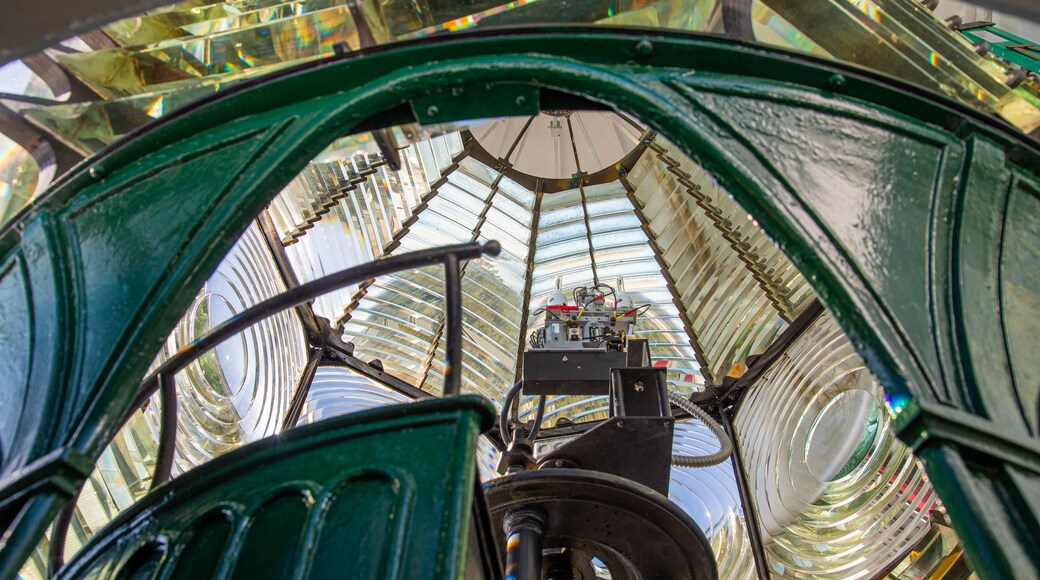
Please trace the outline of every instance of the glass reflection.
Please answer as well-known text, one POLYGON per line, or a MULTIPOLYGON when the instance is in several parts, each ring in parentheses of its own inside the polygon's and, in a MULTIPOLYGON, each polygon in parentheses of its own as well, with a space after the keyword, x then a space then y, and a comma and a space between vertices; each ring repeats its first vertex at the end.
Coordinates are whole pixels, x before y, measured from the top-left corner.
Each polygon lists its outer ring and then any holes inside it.
MULTIPOLYGON (((103 30, 117 42, 118 48, 83 52, 56 51, 53 59, 100 94, 107 101, 26 107, 47 130, 89 153, 99 148, 82 146, 94 138, 104 143, 171 111, 249 76, 332 54, 334 44, 343 43, 347 50, 473 28, 532 24, 577 23, 658 28, 710 34, 736 34, 723 28, 723 3, 718 0, 625 0, 617 3, 592 0, 482 2, 407 2, 366 0, 351 7, 340 0, 301 0, 294 2, 250 0, 201 5, 190 1, 106 25, 103 30), (103 106, 109 100, 119 100, 122 105, 103 106)), ((1040 108, 1035 96, 1040 88, 1031 78, 1014 91, 1006 85, 1010 71, 991 57, 979 56, 966 40, 917 3, 900 0, 814 0, 810 2, 754 0, 746 25, 752 41, 852 63, 900 78, 1001 116, 1027 133, 1040 126, 1040 108)))
POLYGON ((935 522, 945 522, 944 511, 921 466, 909 449, 896 438, 883 402, 883 390, 829 313, 822 314, 789 349, 751 388, 736 414, 735 422, 772 572, 786 578, 835 578, 872 577, 887 571, 916 545, 934 540, 935 522))

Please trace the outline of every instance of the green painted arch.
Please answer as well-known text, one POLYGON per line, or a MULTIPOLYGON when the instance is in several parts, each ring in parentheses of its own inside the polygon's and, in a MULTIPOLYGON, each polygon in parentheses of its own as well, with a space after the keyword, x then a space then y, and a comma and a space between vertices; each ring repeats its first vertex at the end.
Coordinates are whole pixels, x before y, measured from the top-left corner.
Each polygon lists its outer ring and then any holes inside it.
MULTIPOLYGON (((355 57, 335 59, 255 81, 166 119, 71 173, 0 235, 1 272, 22 272, 32 303, 31 365, 26 370, 18 443, 5 445, 0 497, 5 523, 38 534, 71 488, 78 486, 115 430, 152 357, 195 293, 258 212, 322 147, 374 117, 390 125, 410 108, 431 122, 473 117, 481 95, 493 94, 496 115, 531 112, 531 87, 551 89, 602 102, 638 117, 705 165, 783 247, 816 288, 891 395, 906 398, 908 407, 899 420, 907 440, 937 449, 935 470, 954 486, 970 470, 945 454, 950 448, 993 457, 1037 482, 1040 450, 1020 410, 1023 404, 1001 363, 980 355, 965 330, 964 269, 951 268, 966 250, 958 246, 965 230, 985 241, 995 233, 958 213, 980 196, 998 198, 1016 182, 1035 183, 1040 166, 1036 144, 978 113, 903 85, 829 63, 729 41, 670 34, 571 29, 453 37, 449 40, 386 47, 355 57), (827 203, 829 178, 865 186, 867 202, 858 224, 827 203), (921 243, 920 256, 870 245, 870 237, 921 243), (899 167, 889 175, 871 173, 869 167, 899 167), (464 87, 455 97, 438 89, 464 87), (803 168, 843 168, 815 174, 803 168), (805 165, 798 151, 819 160, 805 165)), ((1017 491, 1029 488, 1002 474, 993 491, 967 498, 958 529, 975 559, 1006 571, 1027 552, 998 547, 1010 531, 997 526, 975 531, 969 524, 1008 480, 1017 491)), ((998 503, 1036 515, 1026 500, 998 503)), ((18 558, 9 544, 0 562, 18 558)), ((979 256, 982 271, 991 258, 979 256)))

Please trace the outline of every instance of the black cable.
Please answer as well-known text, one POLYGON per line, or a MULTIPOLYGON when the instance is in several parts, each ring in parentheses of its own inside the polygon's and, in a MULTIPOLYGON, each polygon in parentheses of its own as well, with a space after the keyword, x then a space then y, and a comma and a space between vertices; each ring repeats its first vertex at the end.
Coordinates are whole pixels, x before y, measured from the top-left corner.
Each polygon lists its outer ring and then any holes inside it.
POLYGON ((545 414, 547 399, 546 395, 539 396, 539 401, 531 433, 527 436, 529 440, 534 441, 538 433, 545 414))
POLYGON ((537 309, 530 314, 531 317, 537 316, 539 314, 544 311, 547 314, 552 316, 556 319, 561 321, 565 321, 555 312, 553 310, 546 307, 542 307, 537 309))
POLYGON ((513 439, 512 434, 508 428, 508 415, 513 399, 517 395, 523 384, 522 379, 518 379, 506 394, 499 416, 499 428, 503 442, 507 444, 511 443, 513 439))

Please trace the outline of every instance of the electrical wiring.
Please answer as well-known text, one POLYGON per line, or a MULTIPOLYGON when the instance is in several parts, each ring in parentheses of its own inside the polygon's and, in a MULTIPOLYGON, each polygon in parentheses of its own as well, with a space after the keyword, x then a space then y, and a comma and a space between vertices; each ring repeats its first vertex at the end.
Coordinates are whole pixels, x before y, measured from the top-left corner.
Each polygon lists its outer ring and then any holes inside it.
POLYGON ((683 397, 675 393, 671 393, 668 398, 671 403, 681 408, 703 422, 712 433, 719 439, 720 449, 712 454, 700 456, 672 455, 672 464, 677 466, 691 468, 709 467, 720 464, 730 457, 732 450, 732 442, 721 425, 717 422, 706 412, 683 397))

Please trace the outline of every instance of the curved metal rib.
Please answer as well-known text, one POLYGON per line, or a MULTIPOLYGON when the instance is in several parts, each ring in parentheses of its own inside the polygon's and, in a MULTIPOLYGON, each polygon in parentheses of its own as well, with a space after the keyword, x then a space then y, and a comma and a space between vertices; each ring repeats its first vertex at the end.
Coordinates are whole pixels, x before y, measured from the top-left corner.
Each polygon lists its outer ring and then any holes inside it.
MULTIPOLYGON (((407 253, 359 265, 301 285, 255 305, 215 327, 170 357, 143 381, 129 412, 145 404, 158 385, 158 376, 165 374, 173 375, 185 368, 204 352, 258 322, 281 311, 313 299, 321 295, 348 285, 398 271, 441 263, 448 265, 451 259, 460 261, 478 258, 482 255, 497 256, 501 249, 499 242, 491 240, 483 244, 477 243, 458 244, 407 253)), ((454 329, 448 337, 460 337, 458 330, 454 329)))
MULTIPOLYGON (((168 481, 173 463, 177 422, 175 376, 205 352, 227 339, 270 316, 308 301, 320 295, 348 285, 398 271, 440 263, 445 266, 445 290, 447 329, 447 354, 444 396, 458 395, 461 376, 461 290, 459 262, 486 256, 497 256, 502 248, 497 241, 492 240, 482 244, 476 242, 438 247, 380 259, 347 269, 296 287, 253 306, 212 329, 169 358, 144 380, 123 422, 137 409, 145 404, 157 388, 161 388, 162 416, 158 456, 152 482, 152 489, 168 481)), ((65 539, 74 513, 76 501, 73 497, 60 512, 55 524, 48 556, 48 574, 52 576, 62 567, 65 539)))
POLYGON ((177 424, 177 403, 175 375, 171 373, 158 374, 159 389, 161 401, 161 417, 160 434, 157 458, 150 489, 154 489, 169 480, 171 473, 174 458, 177 424))

